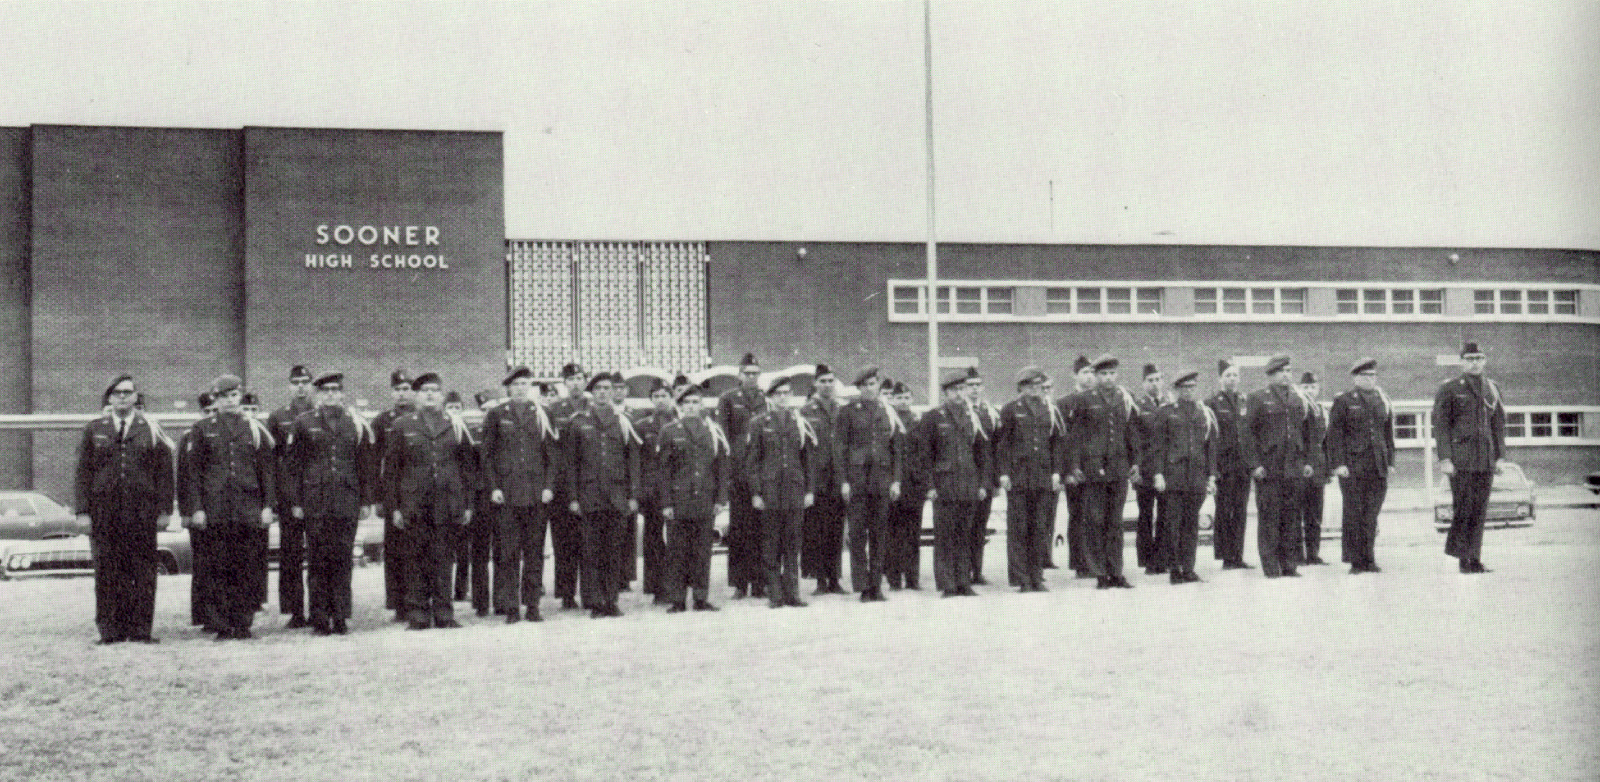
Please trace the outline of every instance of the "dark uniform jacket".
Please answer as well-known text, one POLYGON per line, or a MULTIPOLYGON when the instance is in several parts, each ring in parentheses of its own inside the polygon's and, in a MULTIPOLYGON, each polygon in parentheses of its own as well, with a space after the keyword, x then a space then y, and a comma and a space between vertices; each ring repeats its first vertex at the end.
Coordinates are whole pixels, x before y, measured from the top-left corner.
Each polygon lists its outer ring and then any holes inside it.
POLYGON ((1247 473, 1251 470, 1244 454, 1242 422, 1246 411, 1244 395, 1238 391, 1219 391, 1205 401, 1216 417, 1219 428, 1217 461, 1219 474, 1247 473))
POLYGON ((1316 399, 1305 397, 1308 414, 1308 443, 1307 458, 1314 471, 1308 480, 1323 484, 1328 481, 1330 469, 1326 449, 1326 439, 1328 428, 1328 417, 1327 412, 1316 399))
POLYGON ((561 457, 553 416, 545 416, 553 429, 547 433, 540 426, 537 403, 525 400, 513 400, 492 408, 485 414, 480 449, 485 487, 491 491, 498 489, 503 492, 505 506, 528 507, 542 503, 543 490, 554 490, 560 468, 564 461, 561 457))
POLYGON ((150 423, 140 411, 133 411, 128 421, 125 434, 119 438, 115 415, 111 413, 89 422, 85 427, 79 446, 75 485, 77 512, 94 516, 109 512, 110 508, 101 508, 101 502, 123 503, 130 501, 139 503, 141 515, 159 515, 171 512, 174 494, 173 451, 167 441, 154 435, 150 423))
POLYGON ((450 417, 442 411, 419 409, 396 419, 390 428, 382 459, 386 473, 387 506, 402 512, 409 521, 423 503, 431 499, 436 521, 460 522, 464 511, 471 507, 473 490, 478 482, 475 446, 465 430, 457 431, 450 417))
MULTIPOLYGON (((1133 396, 1135 408, 1135 428, 1137 448, 1133 459, 1134 463, 1143 465, 1146 461, 1144 452, 1150 447, 1153 436, 1154 418, 1161 407, 1166 403, 1159 394, 1152 396, 1141 393, 1133 396)), ((1152 476, 1143 472, 1143 466, 1137 484, 1150 487, 1152 476)))
POLYGON ((1033 396, 1022 396, 1009 402, 1001 409, 1000 422, 996 436, 996 476, 1009 476, 1012 488, 1020 490, 1053 490, 1051 475, 1062 476, 1066 436, 1065 419, 1053 410, 1050 402, 1033 396))
POLYGON ((733 447, 733 455, 729 464, 735 479, 742 479, 747 462, 744 458, 744 448, 748 439, 747 432, 751 419, 767 411, 765 396, 759 389, 740 387, 725 392, 718 402, 715 420, 720 424, 733 447))
POLYGON ((719 445, 710 428, 713 424, 698 416, 693 418, 680 418, 669 423, 659 432, 657 460, 662 477, 661 506, 672 508, 676 519, 705 519, 714 516, 714 506, 727 503, 729 443, 719 445))
POLYGON ((926 486, 938 492, 939 501, 962 502, 980 502, 978 491, 987 489, 993 482, 993 466, 989 459, 992 450, 974 429, 967 405, 960 401, 950 401, 926 412, 918 423, 916 435, 923 449, 922 460, 926 486))
POLYGON ((1457 470, 1483 472, 1492 471, 1497 460, 1504 457, 1505 411, 1497 385, 1487 378, 1474 378, 1464 374, 1442 384, 1435 397, 1432 416, 1438 460, 1450 459, 1457 470))
POLYGON ((850 483, 853 494, 888 496, 890 484, 901 481, 904 470, 903 439, 897 435, 898 413, 879 400, 869 401, 857 398, 840 408, 835 427, 838 459, 845 469, 840 481, 850 483))
POLYGON ((674 409, 663 411, 652 408, 641 412, 632 418, 633 425, 643 444, 640 449, 640 477, 639 498, 659 500, 662 494, 664 481, 664 473, 658 459, 659 453, 658 449, 661 433, 666 426, 678 419, 678 412, 674 409))
POLYGON ((1329 466, 1333 468, 1345 465, 1353 475, 1385 476, 1394 462, 1395 449, 1392 422, 1392 410, 1385 399, 1376 389, 1368 391, 1353 388, 1334 398, 1329 418, 1329 427, 1326 440, 1329 466))
POLYGON ((287 434, 283 459, 284 493, 291 507, 300 506, 306 519, 326 517, 349 519, 358 517, 361 505, 374 504, 377 498, 376 483, 377 457, 376 444, 369 429, 357 425, 350 412, 342 407, 314 408, 297 416, 287 434))
POLYGON ((817 444, 803 435, 796 411, 780 408, 760 414, 750 421, 745 448, 745 469, 751 488, 751 494, 762 498, 765 510, 800 509, 804 507, 804 496, 815 491, 820 450, 817 444))
POLYGON ((1088 483, 1126 480, 1138 451, 1137 421, 1131 396, 1118 386, 1095 388, 1072 396, 1070 417, 1072 466, 1088 483))
POLYGON ((201 419, 194 425, 187 484, 179 489, 189 494, 184 506, 206 512, 208 523, 237 523, 260 524, 260 512, 275 495, 277 469, 273 442, 263 426, 259 431, 242 413, 218 413, 211 417, 201 419))
POLYGON ((407 404, 394 406, 377 414, 370 423, 376 438, 376 446, 379 459, 377 492, 380 502, 386 502, 391 493, 392 470, 384 460, 388 445, 389 433, 397 419, 416 410, 414 405, 407 404))
POLYGON ((1156 475, 1163 475, 1166 491, 1205 493, 1209 478, 1217 474, 1217 462, 1219 430, 1214 414, 1202 403, 1176 400, 1160 407, 1149 419, 1150 440, 1144 452, 1144 460, 1141 470, 1153 480, 1156 475))
POLYGON ((988 464, 985 487, 989 492, 989 497, 993 496, 998 485, 998 474, 995 469, 1000 418, 999 409, 984 400, 971 403, 974 408, 979 422, 983 429, 984 437, 980 439, 980 445, 987 450, 984 458, 988 464))
POLYGON ((178 441, 177 448, 175 490, 177 494, 178 512, 180 516, 191 516, 197 508, 193 504, 195 499, 184 489, 192 478, 193 466, 192 451, 194 447, 194 441, 199 435, 196 427, 190 427, 178 441))
POLYGON ((918 434, 919 417, 913 410, 895 410, 900 417, 904 428, 898 436, 901 441, 900 449, 902 454, 902 484, 901 497, 902 501, 913 501, 920 504, 925 501, 925 496, 928 486, 923 454, 926 450, 918 434))
POLYGON ((277 477, 277 487, 280 495, 274 499, 274 508, 281 516, 287 514, 292 501, 288 493, 288 481, 283 460, 285 456, 289 433, 299 415, 314 409, 315 405, 311 400, 303 398, 292 398, 287 405, 272 412, 267 418, 265 423, 276 444, 275 452, 279 462, 279 473, 277 477))
POLYGON ((800 412, 810 423, 818 441, 817 449, 813 456, 816 466, 816 492, 838 494, 839 484, 848 480, 840 442, 839 419, 844 408, 836 398, 827 400, 813 396, 801 407, 800 412))
POLYGON ((581 513, 591 513, 609 508, 625 515, 631 513, 629 503, 639 495, 639 443, 624 429, 620 415, 609 405, 596 404, 580 411, 568 420, 560 436, 567 460, 563 473, 566 479, 568 499, 579 501, 581 513))
POLYGON ((1290 386, 1270 386, 1251 393, 1246 400, 1246 412, 1241 427, 1245 461, 1251 471, 1258 467, 1264 468, 1266 479, 1298 478, 1310 461, 1311 417, 1304 397, 1290 386))

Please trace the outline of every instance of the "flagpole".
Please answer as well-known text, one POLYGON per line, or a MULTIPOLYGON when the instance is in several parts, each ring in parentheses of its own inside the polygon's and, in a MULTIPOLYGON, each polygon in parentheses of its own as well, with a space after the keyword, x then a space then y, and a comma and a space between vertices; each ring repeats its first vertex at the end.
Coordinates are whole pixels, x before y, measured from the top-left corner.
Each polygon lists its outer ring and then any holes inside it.
POLYGON ((931 41, 931 0, 924 0, 924 83, 926 183, 926 284, 925 301, 928 329, 928 349, 929 405, 937 404, 939 397, 939 353, 938 330, 936 213, 935 200, 935 160, 933 126, 932 50, 931 41))

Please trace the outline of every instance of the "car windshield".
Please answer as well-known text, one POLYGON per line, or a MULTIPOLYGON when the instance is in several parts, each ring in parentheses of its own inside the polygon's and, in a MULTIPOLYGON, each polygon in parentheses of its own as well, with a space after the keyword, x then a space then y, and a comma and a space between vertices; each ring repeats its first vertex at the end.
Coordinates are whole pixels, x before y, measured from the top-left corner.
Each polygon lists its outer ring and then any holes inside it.
POLYGON ((28 516, 35 515, 34 506, 27 497, 15 497, 13 498, 0 498, 0 516, 9 517, 28 516))

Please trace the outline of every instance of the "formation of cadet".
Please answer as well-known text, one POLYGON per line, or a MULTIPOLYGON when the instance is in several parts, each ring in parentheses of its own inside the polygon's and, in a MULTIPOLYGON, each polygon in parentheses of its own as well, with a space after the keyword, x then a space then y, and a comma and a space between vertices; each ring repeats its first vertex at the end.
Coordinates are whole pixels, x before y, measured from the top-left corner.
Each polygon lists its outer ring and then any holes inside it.
MULTIPOLYGON (((983 400, 983 377, 970 367, 941 379, 942 402, 918 416, 908 390, 870 365, 854 376, 855 398, 841 405, 833 371, 818 364, 812 397, 794 407, 786 376, 760 387, 760 363, 746 353, 737 386, 709 405, 705 390, 682 377, 652 382, 649 409, 630 414, 622 376, 563 367, 561 389, 519 366, 504 378, 505 398, 477 394, 482 423, 469 427, 436 373, 392 373, 393 406, 368 421, 344 406, 343 374, 290 370, 290 403, 260 421, 235 375, 222 375, 198 399, 202 416, 175 445, 140 409, 134 378, 119 376, 103 394, 104 414, 83 429, 76 478, 77 506, 92 530, 99 642, 152 641, 156 528, 174 499, 195 549, 190 620, 221 639, 250 638, 254 615, 265 605, 265 528, 280 523, 278 606, 289 623, 323 635, 348 633, 352 607, 351 567, 357 520, 377 515, 385 520, 385 606, 411 629, 459 627, 451 603, 469 598, 480 617, 493 612, 509 623, 541 620, 546 534, 555 556, 555 598, 596 618, 621 616, 618 602, 643 554, 642 590, 671 613, 717 610, 709 600, 714 518, 727 511, 728 582, 735 598, 766 597, 771 608, 801 607, 800 578, 816 579, 815 594, 842 593, 842 552, 850 551, 850 587, 864 603, 886 600, 882 588, 920 590, 922 517, 932 503, 934 586, 946 597, 976 595, 992 497, 1006 491, 1007 580, 1021 592, 1045 591, 1052 547, 1064 539, 1071 569, 1104 589, 1133 587, 1123 570, 1122 508, 1132 486, 1139 514, 1134 548, 1139 566, 1176 584, 1194 583, 1200 509, 1207 495, 1216 495, 1214 555, 1224 569, 1251 568, 1244 560, 1245 505, 1254 486, 1258 516, 1257 551, 1265 577, 1297 576, 1298 566, 1318 564, 1324 484, 1337 477, 1343 499, 1341 549, 1352 574, 1380 572, 1373 546, 1395 454, 1392 404, 1376 383, 1377 361, 1363 358, 1351 366, 1352 387, 1321 407, 1319 380, 1309 371, 1294 385, 1290 356, 1274 355, 1265 365, 1266 388, 1242 395, 1239 366, 1218 362, 1218 392, 1201 402, 1198 371, 1179 373, 1168 389, 1158 368, 1145 364, 1137 395, 1118 386, 1118 358, 1076 359, 1072 392, 1052 400, 1052 378, 1033 365, 1017 373, 1016 397, 997 409, 983 400), (1055 509, 1064 494, 1068 514, 1065 538, 1057 538, 1055 509)), ((1470 341, 1461 351, 1464 373, 1440 386, 1433 411, 1441 472, 1449 476, 1456 511, 1445 547, 1464 573, 1482 573, 1482 529, 1489 488, 1504 456, 1504 408, 1497 385, 1483 376, 1486 355, 1470 341)))

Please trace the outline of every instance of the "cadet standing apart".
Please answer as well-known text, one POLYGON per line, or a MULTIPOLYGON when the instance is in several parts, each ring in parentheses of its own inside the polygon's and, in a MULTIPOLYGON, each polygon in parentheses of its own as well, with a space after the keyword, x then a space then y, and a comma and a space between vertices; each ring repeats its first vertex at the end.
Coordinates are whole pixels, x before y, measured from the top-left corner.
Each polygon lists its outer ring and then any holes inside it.
POLYGON ((1245 459, 1256 482, 1258 521, 1258 551, 1264 576, 1270 578, 1298 575, 1296 565, 1300 558, 1300 515, 1297 501, 1305 480, 1313 474, 1309 455, 1310 415, 1305 399, 1292 386, 1292 368, 1290 356, 1279 354, 1270 358, 1265 368, 1269 386, 1249 395, 1241 428, 1245 459))
POLYGON ((1343 561, 1351 565, 1351 574, 1380 572, 1374 550, 1379 514, 1386 496, 1389 476, 1394 466, 1393 410, 1388 398, 1376 384, 1377 360, 1364 357, 1352 366, 1351 375, 1355 387, 1335 397, 1329 417, 1327 449, 1334 476, 1338 476, 1343 503, 1341 535, 1343 561))
POLYGON ((1449 477, 1453 506, 1452 522, 1446 540, 1445 553, 1458 559, 1460 572, 1474 574, 1491 572, 1481 561, 1482 534, 1493 478, 1500 470, 1504 455, 1505 409, 1497 385, 1483 375, 1487 358, 1476 342, 1466 342, 1461 351, 1462 374, 1442 384, 1436 393, 1432 415, 1440 472, 1449 477))
POLYGON ((131 375, 116 377, 103 396, 111 411, 86 425, 79 445, 75 485, 79 523, 89 525, 95 571, 95 620, 102 645, 124 641, 157 642, 152 633, 157 567, 155 542, 158 517, 171 513, 174 494, 173 444, 155 422, 133 407, 138 391, 131 375))
POLYGON ((680 416, 662 430, 659 440, 659 465, 662 472, 662 515, 664 520, 667 546, 665 572, 659 597, 665 598, 670 605, 669 614, 687 611, 684 589, 692 589, 694 609, 700 611, 718 610, 708 600, 713 525, 715 516, 727 505, 728 465, 732 446, 719 426, 704 416, 701 389, 691 384, 683 384, 676 393, 680 416))
POLYGON ((1170 584, 1194 583, 1202 580, 1195 572, 1199 511, 1206 495, 1215 491, 1216 460, 1219 428, 1214 414, 1209 407, 1196 401, 1198 371, 1180 374, 1174 382, 1175 400, 1163 405, 1151 418, 1150 441, 1145 449, 1143 472, 1151 476, 1152 487, 1161 493, 1169 554, 1166 560, 1170 584))
POLYGON ((1038 367, 1029 366, 1020 371, 1018 379, 1019 396, 1001 409, 996 449, 996 468, 1000 489, 1007 491, 1007 554, 1009 582, 1023 592, 1045 591, 1043 570, 1051 539, 1047 528, 1048 508, 1056 503, 1062 484, 1061 465, 1066 439, 1064 420, 1042 390, 1047 376, 1038 367))

